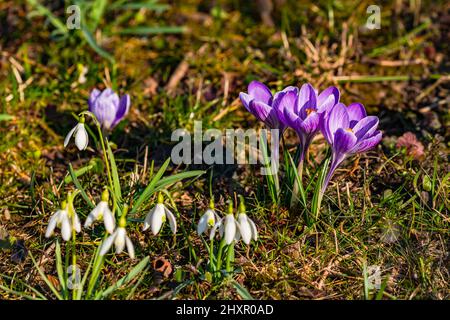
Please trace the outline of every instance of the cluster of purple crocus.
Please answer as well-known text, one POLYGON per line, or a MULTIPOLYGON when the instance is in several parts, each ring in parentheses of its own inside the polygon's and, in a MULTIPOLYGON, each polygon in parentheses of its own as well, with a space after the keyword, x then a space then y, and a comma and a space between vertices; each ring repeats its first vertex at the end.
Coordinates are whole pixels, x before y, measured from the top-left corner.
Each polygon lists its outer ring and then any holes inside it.
POLYGON ((382 137, 381 133, 377 128, 379 120, 377 116, 367 116, 364 106, 359 103, 353 103, 347 106, 339 102, 340 96, 338 88, 332 86, 319 93, 308 83, 299 88, 292 86, 287 87, 273 95, 267 86, 257 81, 252 81, 248 87, 248 93, 240 93, 240 98, 246 109, 271 129, 278 129, 283 133, 287 127, 294 129, 299 137, 300 143, 299 175, 301 176, 304 157, 314 137, 320 130, 333 151, 331 165, 322 187, 322 195, 337 167, 349 156, 357 153, 361 153, 371 149, 379 143, 382 137))

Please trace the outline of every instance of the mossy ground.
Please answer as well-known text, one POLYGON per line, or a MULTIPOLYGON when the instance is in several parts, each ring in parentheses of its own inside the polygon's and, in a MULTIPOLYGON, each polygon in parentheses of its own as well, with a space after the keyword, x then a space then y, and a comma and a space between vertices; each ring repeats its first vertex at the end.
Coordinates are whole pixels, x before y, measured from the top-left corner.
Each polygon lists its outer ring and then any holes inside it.
MULTIPOLYGON (((257 166, 214 166, 213 188, 217 205, 225 210, 224 200, 241 193, 247 197, 249 213, 259 227, 260 239, 248 250, 240 245, 236 255, 236 265, 242 270, 234 277, 257 299, 364 299, 363 267, 380 266, 383 280, 388 279, 382 297, 386 299, 446 299, 450 298, 449 245, 449 101, 448 68, 449 6, 444 2, 382 1, 381 30, 365 30, 366 9, 373 1, 286 1, 283 6, 276 3, 271 15, 274 28, 262 23, 258 6, 250 1, 173 1, 170 10, 160 14, 149 11, 136 11, 126 20, 131 24, 185 25, 186 33, 148 36, 116 35, 114 31, 121 16, 116 11, 104 17, 95 36, 116 61, 115 68, 75 35, 59 40, 50 38, 51 27, 43 17, 29 17, 30 6, 7 0, 0 3, 0 89, 2 93, 0 113, 12 115, 13 119, 0 122, 0 230, 16 240, 14 247, 0 251, 0 284, 16 291, 29 292, 16 278, 51 296, 25 252, 29 250, 36 257, 45 273, 55 279, 54 240, 44 238, 46 223, 72 185, 63 183, 69 163, 78 169, 102 154, 93 148, 79 154, 74 147, 63 149, 62 142, 65 135, 76 122, 73 116, 87 108, 86 100, 91 88, 111 85, 131 95, 132 106, 128 117, 112 134, 121 180, 128 189, 142 188, 149 182, 145 164, 154 160, 157 167, 170 155, 172 131, 177 128, 192 129, 194 120, 202 120, 204 128, 256 128, 261 127, 239 102, 238 95, 252 79, 257 79, 277 88, 309 82, 318 87, 339 86, 344 103, 362 102, 370 114, 379 115, 383 141, 375 150, 346 161, 334 177, 325 197, 319 219, 312 229, 305 226, 304 209, 272 205, 257 166), (424 157, 418 162, 396 147, 396 138, 408 131, 414 132, 425 147, 424 157), (87 68, 86 81, 79 81, 83 68, 87 68), (399 75, 401 79, 376 78, 399 75)), ((172 238, 166 230, 160 238, 141 232, 139 225, 132 225, 130 232, 140 258, 150 254, 152 259, 163 256, 191 282, 176 294, 176 299, 239 298, 235 290, 225 283, 215 286, 199 279, 196 267, 189 259, 183 237, 172 238)), ((191 183, 176 186, 172 191, 185 225, 201 256, 206 253, 194 231, 196 222, 209 203, 209 176, 205 176, 191 183)), ((129 288, 118 292, 112 297, 140 299, 167 296, 179 284, 173 275, 161 278, 150 269, 130 297, 129 288)), ((104 281, 112 283, 128 272, 135 263, 125 255, 108 257, 104 281)), ((105 177, 92 171, 80 180, 92 199, 99 199, 105 177)), ((83 234, 79 239, 79 264, 87 264, 97 243, 91 235, 83 234)), ((318 136, 311 148, 305 182, 324 154, 325 141, 318 136)), ((296 145, 295 133, 289 132, 285 138, 291 149, 296 145)), ((64 5, 53 4, 52 10, 64 17, 64 5)), ((79 200, 79 213, 83 218, 90 210, 79 200)), ((18 298, 0 289, 1 299, 18 298)), ((192 168, 171 166, 172 173, 192 168)))

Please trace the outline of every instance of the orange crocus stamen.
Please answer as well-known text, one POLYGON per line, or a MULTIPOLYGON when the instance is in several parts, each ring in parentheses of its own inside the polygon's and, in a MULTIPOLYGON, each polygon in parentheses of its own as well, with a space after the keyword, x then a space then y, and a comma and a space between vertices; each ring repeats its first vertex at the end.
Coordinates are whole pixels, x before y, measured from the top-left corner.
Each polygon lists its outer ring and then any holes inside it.
POLYGON ((311 113, 315 112, 315 110, 311 108, 307 108, 306 110, 306 114, 309 116, 311 113))
POLYGON ((354 133, 353 132, 352 128, 348 128, 344 130, 346 130, 346 131, 350 132, 354 133))

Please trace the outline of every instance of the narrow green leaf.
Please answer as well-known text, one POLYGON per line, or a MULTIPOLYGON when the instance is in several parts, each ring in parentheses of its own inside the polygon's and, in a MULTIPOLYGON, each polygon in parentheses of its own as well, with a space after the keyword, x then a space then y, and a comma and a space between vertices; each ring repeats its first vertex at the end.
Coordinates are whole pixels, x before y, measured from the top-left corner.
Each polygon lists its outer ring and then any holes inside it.
POLYGON ((94 208, 95 206, 89 198, 86 193, 84 189, 77 178, 72 166, 70 162, 69 164, 69 172, 76 187, 80 191, 83 198, 91 208, 94 208))
POLYGON ((83 34, 85 39, 92 48, 95 51, 101 56, 106 59, 109 60, 111 64, 115 64, 115 60, 112 55, 98 45, 93 37, 93 36, 89 30, 84 26, 82 26, 81 30, 83 34))
POLYGON ((138 199, 133 206, 131 213, 135 213, 142 204, 145 201, 152 195, 153 191, 154 188, 156 184, 161 178, 167 169, 168 166, 170 162, 170 158, 168 158, 163 164, 151 181, 141 194, 138 199))
POLYGON ((14 119, 14 117, 10 115, 6 114, 0 114, 0 121, 9 121, 14 119))
POLYGON ((30 257, 35 267, 40 275, 42 279, 47 285, 57 298, 57 299, 62 300, 64 300, 63 299, 60 294, 50 281, 49 281, 47 277, 40 268, 34 258, 31 252, 29 252, 30 257))
POLYGON ((62 34, 66 34, 68 33, 68 29, 67 29, 65 24, 54 15, 51 11, 41 4, 40 4, 38 0, 27 0, 28 4, 32 6, 39 14, 46 17, 50 22, 58 31, 58 32, 62 34))
POLYGON ((175 34, 182 33, 186 32, 187 28, 180 26, 159 26, 155 27, 140 27, 128 28, 122 29, 116 32, 116 34, 127 35, 144 35, 167 34, 175 34))
POLYGON ((236 290, 239 295, 245 300, 254 300, 254 299, 245 287, 238 283, 238 282, 234 280, 233 279, 232 284, 236 290))
POLYGON ((118 171, 115 160, 114 155, 108 142, 107 144, 107 148, 108 156, 111 166, 112 175, 114 190, 117 200, 119 200, 122 198, 120 182, 119 178, 118 171))
POLYGON ((56 265, 58 278, 61 286, 63 296, 66 297, 68 296, 67 288, 67 284, 65 280, 65 275, 63 269, 61 254, 61 249, 58 239, 56 242, 56 247, 55 251, 56 255, 56 265))

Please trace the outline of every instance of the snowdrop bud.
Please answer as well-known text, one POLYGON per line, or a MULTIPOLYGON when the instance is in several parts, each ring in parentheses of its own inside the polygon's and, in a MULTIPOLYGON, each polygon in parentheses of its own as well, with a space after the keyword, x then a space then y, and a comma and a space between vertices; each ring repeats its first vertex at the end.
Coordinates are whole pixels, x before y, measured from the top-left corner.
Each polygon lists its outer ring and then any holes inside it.
POLYGON ((106 187, 102 193, 102 196, 101 197, 102 201, 107 202, 109 199, 109 192, 107 188, 106 187))
POLYGON ((128 212, 129 206, 126 204, 125 204, 123 209, 122 214, 119 220, 119 227, 124 229, 127 223, 126 216, 128 212))
POLYGON ((163 204, 164 202, 164 198, 162 193, 161 192, 158 194, 157 203, 159 204, 163 204))

